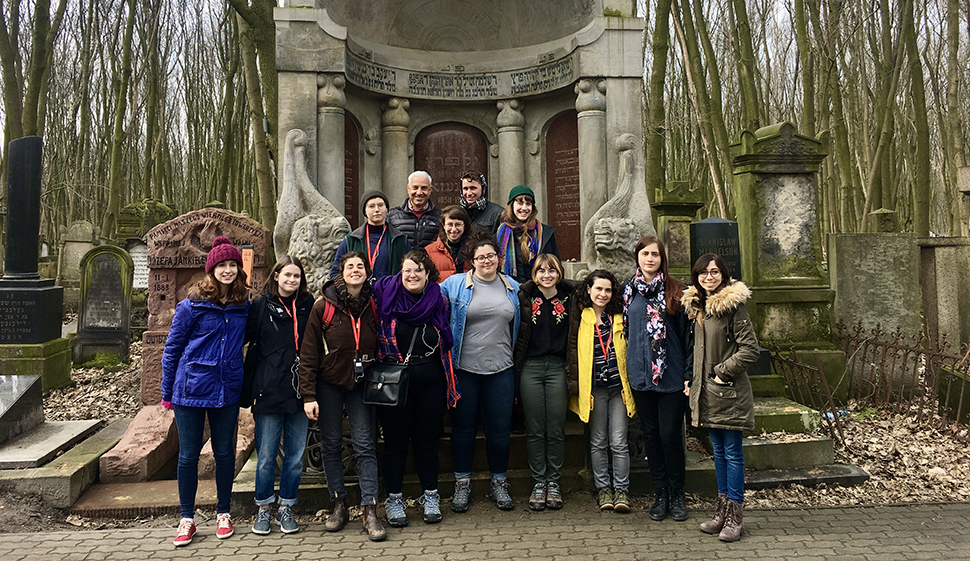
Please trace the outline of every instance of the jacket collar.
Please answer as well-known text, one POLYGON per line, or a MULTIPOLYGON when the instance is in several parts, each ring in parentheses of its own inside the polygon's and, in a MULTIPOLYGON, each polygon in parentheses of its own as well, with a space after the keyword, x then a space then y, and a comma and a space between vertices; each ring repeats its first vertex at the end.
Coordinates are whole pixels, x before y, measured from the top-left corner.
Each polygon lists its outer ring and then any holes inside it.
MULTIPOLYGON (((720 316, 732 311, 745 302, 753 293, 742 281, 732 280, 729 284, 713 295, 706 299, 704 313, 716 316, 720 316)), ((686 309, 688 318, 693 319, 701 312, 700 305, 700 296, 695 286, 690 286, 684 293, 681 299, 681 303, 686 309)))
MULTIPOLYGON (((471 289, 473 285, 473 275, 475 271, 471 270, 466 273, 465 285, 466 289, 471 289)), ((513 289, 511 284, 506 276, 502 273, 498 273, 498 278, 500 278, 504 284, 507 291, 511 291, 513 289)))

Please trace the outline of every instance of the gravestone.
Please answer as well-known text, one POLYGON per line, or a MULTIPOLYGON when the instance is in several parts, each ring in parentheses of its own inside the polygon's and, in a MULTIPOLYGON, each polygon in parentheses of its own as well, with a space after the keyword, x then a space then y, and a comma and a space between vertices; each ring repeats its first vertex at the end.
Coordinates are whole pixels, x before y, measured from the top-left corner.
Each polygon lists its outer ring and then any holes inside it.
POLYGON ((665 244, 669 274, 685 282, 689 282, 691 268, 696 257, 691 253, 691 224, 694 220, 698 210, 704 206, 698 193, 690 189, 686 181, 671 181, 655 193, 652 207, 656 213, 658 236, 665 244))
POLYGON ((717 217, 711 217, 704 220, 690 224, 690 256, 691 268, 701 255, 708 253, 717 254, 724 258, 731 272, 731 276, 736 280, 742 280, 742 265, 737 222, 727 220, 717 217))
POLYGON ((148 245, 139 241, 129 245, 128 252, 133 263, 133 275, 132 288, 135 290, 147 290, 148 286, 149 273, 148 262, 148 245))
POLYGON ((74 343, 73 361, 79 364, 89 361, 98 353, 113 353, 123 362, 127 362, 130 342, 130 315, 134 264, 128 253, 119 247, 106 245, 90 250, 81 260, 81 295, 77 334, 74 343))
POLYGON ((0 445, 38 425, 44 421, 43 406, 42 381, 40 376, 14 376, 2 375, 0 379, 0 445))
POLYGON ((99 244, 98 231, 94 225, 87 221, 78 221, 71 224, 65 233, 61 234, 56 284, 64 288, 64 312, 77 312, 80 296, 80 280, 81 276, 80 263, 84 255, 99 244))

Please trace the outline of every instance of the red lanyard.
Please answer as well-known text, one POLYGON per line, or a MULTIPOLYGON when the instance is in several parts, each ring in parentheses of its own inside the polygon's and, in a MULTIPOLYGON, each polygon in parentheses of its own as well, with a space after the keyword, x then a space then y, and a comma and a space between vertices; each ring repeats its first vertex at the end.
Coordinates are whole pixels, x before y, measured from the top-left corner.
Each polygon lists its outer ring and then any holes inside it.
POLYGON ((361 334, 361 326, 362 312, 359 318, 355 319, 348 309, 348 314, 351 319, 351 324, 352 330, 355 340, 355 350, 359 350, 359 346, 361 334))
POLYGON ((379 247, 384 236, 386 232, 386 225, 384 225, 381 234, 377 243, 374 249, 373 253, 371 252, 369 230, 369 223, 366 226, 366 234, 367 242, 366 240, 367 253, 369 264, 372 271, 373 271, 374 263, 379 253, 379 247))
MULTIPOLYGON (((600 326, 597 324, 596 329, 597 335, 599 339, 599 343, 602 350, 604 359, 608 365, 609 361, 608 349, 612 342, 612 330, 610 325, 610 332, 607 340, 605 344, 604 343, 601 335, 600 326)), ((609 325, 604 323, 603 325, 609 325)))
POLYGON ((295 301, 296 299, 294 295, 293 304, 292 315, 287 308, 281 297, 278 297, 280 302, 289 317, 290 316, 293 320, 294 343, 296 350, 299 351, 299 342, 298 319, 297 320, 295 301))

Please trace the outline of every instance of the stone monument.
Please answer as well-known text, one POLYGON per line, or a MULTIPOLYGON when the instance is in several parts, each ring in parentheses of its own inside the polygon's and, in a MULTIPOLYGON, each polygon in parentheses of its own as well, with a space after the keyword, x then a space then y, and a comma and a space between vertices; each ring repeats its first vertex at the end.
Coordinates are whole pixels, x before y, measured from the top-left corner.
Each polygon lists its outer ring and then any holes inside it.
POLYGON ((81 259, 82 279, 77 335, 74 341, 74 363, 85 363, 99 353, 110 353, 116 355, 120 361, 127 362, 131 338, 129 333, 134 264, 127 251, 116 246, 104 245, 92 249, 81 259))
POLYGON ((56 285, 63 287, 64 295, 64 312, 77 312, 80 296, 80 261, 85 254, 100 243, 98 229, 90 222, 82 220, 72 223, 65 233, 60 236, 56 285))
POLYGON ((38 273, 41 185, 43 140, 37 136, 13 140, 8 147, 7 236, 4 273, 0 281, 0 373, 23 375, 41 375, 44 391, 70 385, 70 343, 60 335, 63 301, 63 290, 51 279, 41 279, 38 273))
POLYGON ((704 205, 696 191, 690 189, 686 181, 670 181, 655 194, 655 202, 651 205, 656 214, 658 235, 665 245, 668 262, 668 270, 671 275, 685 282, 689 282, 691 268, 693 264, 690 237, 690 227, 698 212, 704 205))

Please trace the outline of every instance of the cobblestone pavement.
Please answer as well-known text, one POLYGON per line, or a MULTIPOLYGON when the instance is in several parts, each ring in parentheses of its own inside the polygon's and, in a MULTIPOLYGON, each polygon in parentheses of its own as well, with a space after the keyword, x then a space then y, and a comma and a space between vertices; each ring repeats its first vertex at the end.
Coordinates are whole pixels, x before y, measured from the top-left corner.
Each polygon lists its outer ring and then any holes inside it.
POLYGON ((353 520, 341 533, 325 534, 320 523, 307 523, 298 534, 282 536, 275 525, 270 536, 258 536, 249 532, 250 520, 237 520, 236 535, 224 541, 214 538, 214 520, 202 524, 193 544, 177 549, 171 544, 177 520, 171 529, 131 529, 23 534, 0 534, 0 557, 3 561, 140 560, 301 560, 305 559, 458 560, 496 559, 563 560, 706 559, 811 561, 832 559, 851 560, 970 559, 970 504, 924 505, 747 511, 745 519, 747 534, 740 542, 726 545, 696 529, 706 513, 691 511, 688 522, 652 522, 642 509, 627 515, 597 512, 591 498, 570 496, 563 511, 529 512, 523 501, 513 512, 500 512, 484 499, 473 502, 470 512, 456 516, 445 506, 443 523, 425 526, 417 509, 409 509, 410 528, 390 529, 387 542, 370 543, 360 531, 360 520, 353 520))

